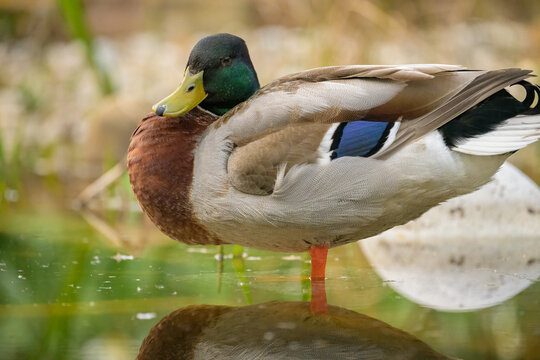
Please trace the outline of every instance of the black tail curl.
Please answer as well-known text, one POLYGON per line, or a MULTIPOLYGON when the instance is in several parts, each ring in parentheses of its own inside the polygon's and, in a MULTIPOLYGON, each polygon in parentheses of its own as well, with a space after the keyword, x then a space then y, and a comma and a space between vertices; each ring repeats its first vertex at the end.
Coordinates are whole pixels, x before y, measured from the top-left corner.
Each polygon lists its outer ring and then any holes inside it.
POLYGON ((439 129, 447 146, 453 147, 460 142, 465 139, 481 135, 494 130, 499 124, 508 119, 520 115, 533 115, 540 114, 540 86, 523 80, 512 85, 520 85, 526 90, 526 96, 523 101, 519 101, 506 90, 502 89, 444 125, 439 129))

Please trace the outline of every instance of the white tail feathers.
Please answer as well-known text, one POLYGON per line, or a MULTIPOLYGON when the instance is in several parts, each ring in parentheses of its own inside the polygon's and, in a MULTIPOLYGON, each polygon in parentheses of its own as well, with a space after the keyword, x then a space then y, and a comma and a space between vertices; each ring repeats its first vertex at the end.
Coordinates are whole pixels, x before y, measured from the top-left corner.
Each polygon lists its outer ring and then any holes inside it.
POLYGON ((538 115, 521 115, 508 119, 497 126, 493 131, 471 138, 467 139, 462 142, 455 145, 452 150, 468 154, 485 156, 502 154, 516 151, 540 139, 540 114, 538 115))

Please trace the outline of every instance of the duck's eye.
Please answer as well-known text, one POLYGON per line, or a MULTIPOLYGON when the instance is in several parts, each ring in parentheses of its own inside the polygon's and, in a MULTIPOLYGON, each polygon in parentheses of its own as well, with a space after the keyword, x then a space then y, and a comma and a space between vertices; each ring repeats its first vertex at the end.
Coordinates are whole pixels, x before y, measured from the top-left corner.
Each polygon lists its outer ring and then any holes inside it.
POLYGON ((229 56, 225 57, 221 59, 221 63, 223 66, 227 66, 231 64, 232 60, 233 59, 229 56))
POLYGON ((194 90, 195 89, 195 85, 191 84, 193 85, 189 85, 186 90, 186 92, 190 92, 194 90))

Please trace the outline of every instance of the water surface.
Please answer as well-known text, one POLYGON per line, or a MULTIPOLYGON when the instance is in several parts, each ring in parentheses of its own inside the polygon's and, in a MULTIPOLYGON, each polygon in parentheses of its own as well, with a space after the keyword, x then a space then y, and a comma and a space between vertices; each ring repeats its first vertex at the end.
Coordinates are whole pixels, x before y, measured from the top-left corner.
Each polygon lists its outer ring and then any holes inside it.
MULTIPOLYGON (((114 246, 75 212, 54 210, 37 212, 18 211, 4 212, 0 232, 0 343, 4 359, 134 359, 142 342, 153 326, 170 313, 186 307, 205 304, 244 308, 250 305, 279 301, 287 303, 310 301, 309 262, 307 254, 291 254, 275 253, 226 246, 220 251, 220 247, 190 247, 165 239, 154 232, 158 245, 149 246, 136 257, 124 249, 114 246)), ((461 312, 436 310, 411 301, 392 284, 394 280, 382 278, 381 271, 370 266, 360 246, 352 244, 329 251, 326 287, 330 305, 343 311, 351 311, 387 324, 421 341, 445 356, 469 359, 536 359, 540 351, 540 286, 534 278, 525 288, 487 308, 461 312)), ((468 269, 472 278, 479 272, 491 269, 468 269)), ((513 259, 503 259, 501 265, 508 268, 513 259)), ((249 321, 257 323, 257 315, 249 321)), ((494 284, 479 283, 488 287, 494 284)))

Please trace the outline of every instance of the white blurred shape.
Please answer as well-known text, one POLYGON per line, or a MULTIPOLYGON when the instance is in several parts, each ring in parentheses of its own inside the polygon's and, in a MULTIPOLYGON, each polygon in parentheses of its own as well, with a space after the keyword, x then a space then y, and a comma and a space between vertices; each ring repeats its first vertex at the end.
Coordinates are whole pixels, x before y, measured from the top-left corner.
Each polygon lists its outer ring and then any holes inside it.
POLYGON ((448 201, 432 209, 416 220, 360 242, 366 256, 378 274, 396 291, 411 300, 424 306, 445 311, 463 311, 480 309, 499 304, 523 291, 540 277, 540 188, 526 176, 510 164, 505 164, 490 183, 475 192, 448 201))

